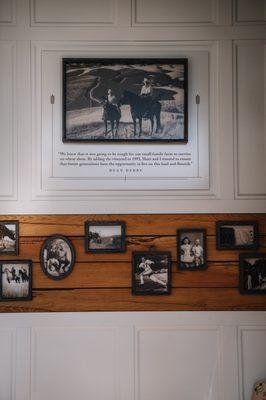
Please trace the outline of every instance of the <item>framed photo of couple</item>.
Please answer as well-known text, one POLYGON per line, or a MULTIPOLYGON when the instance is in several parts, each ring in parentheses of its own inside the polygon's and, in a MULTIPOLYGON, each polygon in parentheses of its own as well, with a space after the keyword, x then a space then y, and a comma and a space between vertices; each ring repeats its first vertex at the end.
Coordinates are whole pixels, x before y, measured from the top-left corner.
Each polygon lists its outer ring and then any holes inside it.
POLYGON ((188 139, 188 114, 187 110, 188 60, 184 58, 180 59, 115 59, 63 58, 63 142, 177 142, 186 143, 188 139))
POLYGON ((183 229, 177 231, 177 238, 178 260, 178 268, 181 270, 202 270, 207 268, 207 260, 206 237, 206 229, 183 229))

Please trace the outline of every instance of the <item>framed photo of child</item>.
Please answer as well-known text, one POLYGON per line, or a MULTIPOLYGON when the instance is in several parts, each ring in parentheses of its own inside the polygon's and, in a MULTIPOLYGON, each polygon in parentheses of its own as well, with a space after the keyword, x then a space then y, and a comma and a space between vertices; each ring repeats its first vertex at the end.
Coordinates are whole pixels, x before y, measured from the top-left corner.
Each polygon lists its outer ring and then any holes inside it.
POLYGON ((177 238, 178 260, 178 269, 185 270, 201 270, 207 268, 207 261, 206 238, 206 229, 183 229, 177 231, 177 238))

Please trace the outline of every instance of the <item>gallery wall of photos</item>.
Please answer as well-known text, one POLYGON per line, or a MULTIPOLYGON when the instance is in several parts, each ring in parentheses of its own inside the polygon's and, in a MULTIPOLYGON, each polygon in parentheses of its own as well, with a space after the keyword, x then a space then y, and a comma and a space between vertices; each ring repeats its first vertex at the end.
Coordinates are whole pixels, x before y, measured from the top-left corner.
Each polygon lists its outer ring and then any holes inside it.
POLYGON ((0 216, 0 247, 1 289, 0 312, 99 311, 228 310, 266 310, 266 214, 197 214, 160 215, 60 215, 0 216))

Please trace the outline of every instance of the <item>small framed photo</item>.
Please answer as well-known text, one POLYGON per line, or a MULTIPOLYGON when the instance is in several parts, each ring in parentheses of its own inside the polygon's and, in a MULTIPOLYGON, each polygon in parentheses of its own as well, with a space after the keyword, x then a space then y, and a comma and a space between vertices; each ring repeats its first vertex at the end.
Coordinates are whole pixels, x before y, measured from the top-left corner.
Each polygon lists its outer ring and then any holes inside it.
POLYGON ((218 221, 216 225, 216 231, 217 249, 222 250, 229 250, 234 249, 238 250, 251 249, 256 250, 259 246, 258 224, 257 221, 218 221))
POLYGON ((245 294, 266 294, 266 253, 256 253, 248 254, 240 254, 239 259, 239 266, 240 270, 239 277, 239 287, 240 293, 245 294))
POLYGON ((40 261, 43 272, 50 278, 56 280, 60 280, 64 278, 69 275, 72 271, 75 261, 75 252, 74 247, 70 240, 66 237, 61 235, 54 235, 46 239, 43 244, 41 248, 40 255, 40 261))
POLYGON ((171 252, 166 252, 153 251, 149 252, 133 252, 132 265, 132 293, 139 295, 165 295, 170 293, 171 287, 171 252))
POLYGON ((17 221, 0 221, 0 255, 18 255, 19 253, 19 222, 17 221))
POLYGON ((85 248, 86 252, 97 253, 114 253, 125 252, 126 247, 125 238, 125 223, 121 221, 104 222, 87 221, 85 224, 85 248))
POLYGON ((177 231, 177 237, 178 259, 178 268, 182 270, 201 270, 207 268, 207 261, 206 238, 206 229, 183 229, 177 231))
POLYGON ((0 263, 1 278, 0 283, 0 296, 1 300, 32 300, 32 260, 1 260, 0 263))

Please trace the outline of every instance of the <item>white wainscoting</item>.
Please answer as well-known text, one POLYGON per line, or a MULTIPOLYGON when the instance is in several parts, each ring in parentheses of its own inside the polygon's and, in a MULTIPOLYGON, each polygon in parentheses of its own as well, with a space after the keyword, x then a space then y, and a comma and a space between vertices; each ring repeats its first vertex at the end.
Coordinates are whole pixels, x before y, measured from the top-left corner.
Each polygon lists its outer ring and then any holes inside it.
POLYGON ((15 0, 0 0, 0 25, 14 25, 15 23, 15 0))
POLYGON ((265 0, 236 0, 234 1, 235 15, 235 23, 240 24, 260 24, 265 23, 266 19, 266 4, 265 0))
POLYGON ((266 329, 266 312, 200 312, 130 313, 69 313, 0 315, 0 400, 55 400, 59 399, 100 400, 162 400, 191 399, 210 400, 250 400, 252 388, 255 381, 266 378, 266 360, 265 351, 266 329))

